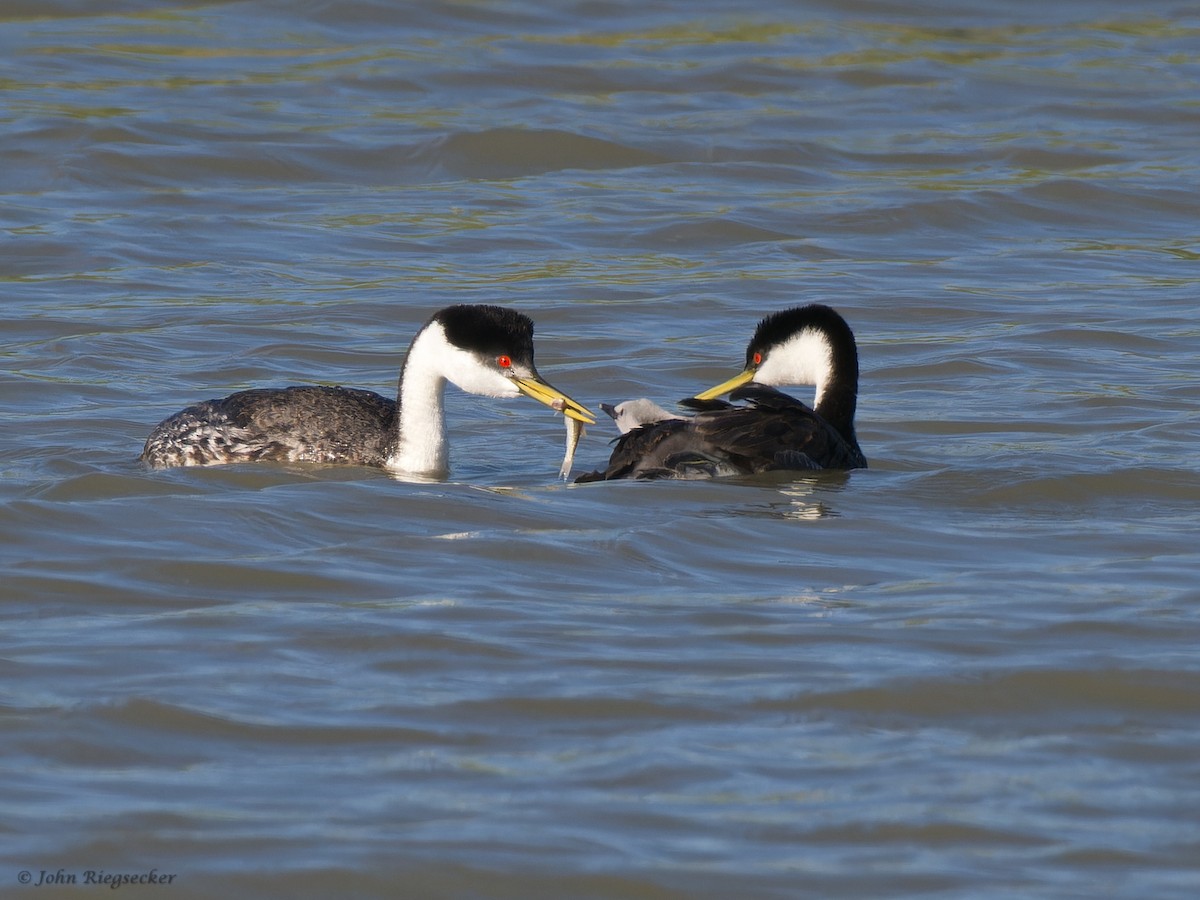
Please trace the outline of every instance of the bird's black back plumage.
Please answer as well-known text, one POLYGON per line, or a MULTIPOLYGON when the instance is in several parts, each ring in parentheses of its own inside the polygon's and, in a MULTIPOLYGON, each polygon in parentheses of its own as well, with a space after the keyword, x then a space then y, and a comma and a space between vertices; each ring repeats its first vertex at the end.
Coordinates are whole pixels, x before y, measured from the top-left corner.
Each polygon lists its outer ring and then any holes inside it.
POLYGON ((712 477, 717 476, 717 459, 704 455, 692 432, 693 419, 673 418, 631 429, 616 440, 607 468, 582 474, 576 478, 576 483, 632 478, 644 479, 683 477, 712 477))
POLYGON ((810 407, 796 398, 769 386, 750 384, 733 391, 730 398, 746 405, 729 404, 725 409, 697 413, 694 419, 698 433, 709 443, 738 460, 740 469, 752 473, 783 469, 849 469, 866 467, 866 461, 856 441, 847 439, 810 407))
POLYGON ((631 430, 617 440, 606 468, 578 476, 577 483, 615 479, 706 478, 729 475, 750 475, 781 470, 859 469, 868 465, 856 443, 850 443, 803 402, 773 388, 760 385, 748 385, 733 392, 731 399, 745 402, 744 406, 717 400, 701 401, 685 400, 680 403, 698 410, 694 416, 657 422, 631 430))

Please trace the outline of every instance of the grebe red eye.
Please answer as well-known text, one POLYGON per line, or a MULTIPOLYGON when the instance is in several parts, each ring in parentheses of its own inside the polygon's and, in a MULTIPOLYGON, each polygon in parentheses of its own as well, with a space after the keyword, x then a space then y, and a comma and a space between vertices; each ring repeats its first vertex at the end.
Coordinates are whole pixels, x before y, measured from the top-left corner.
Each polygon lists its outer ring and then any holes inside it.
POLYGON ((760 365, 762 361, 762 356, 761 352, 754 352, 752 359, 754 365, 760 365))
POLYGON ((506 369, 512 367, 512 362, 509 356, 505 355, 502 355, 497 358, 497 362, 500 367, 506 369))

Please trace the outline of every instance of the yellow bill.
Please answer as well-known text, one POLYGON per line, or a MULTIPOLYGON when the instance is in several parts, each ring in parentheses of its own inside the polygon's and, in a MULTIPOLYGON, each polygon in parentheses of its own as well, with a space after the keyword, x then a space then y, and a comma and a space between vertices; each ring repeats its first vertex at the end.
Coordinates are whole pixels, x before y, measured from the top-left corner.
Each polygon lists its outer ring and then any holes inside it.
POLYGON ((586 424, 595 424, 595 415, 589 410, 543 380, 537 374, 530 376, 510 376, 520 391, 533 399, 561 412, 566 416, 586 424))
POLYGON ((753 380, 757 370, 752 367, 744 370, 739 374, 720 384, 695 395, 695 399, 704 400, 712 400, 737 388, 753 380))

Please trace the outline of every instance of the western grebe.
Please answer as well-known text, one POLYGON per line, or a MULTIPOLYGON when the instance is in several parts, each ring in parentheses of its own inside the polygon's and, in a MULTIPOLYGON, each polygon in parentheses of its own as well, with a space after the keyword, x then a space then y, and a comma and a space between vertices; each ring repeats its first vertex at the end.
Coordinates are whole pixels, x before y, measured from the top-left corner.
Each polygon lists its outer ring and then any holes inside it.
POLYGON ((618 439, 606 469, 580 475, 577 482, 632 478, 701 478, 782 470, 850 469, 867 467, 854 431, 859 371, 856 343, 850 327, 836 311, 824 305, 814 304, 770 314, 760 322, 747 348, 743 372, 681 404, 697 412, 689 417, 674 417, 642 407, 642 413, 629 412, 630 429, 618 439), (775 385, 815 384, 813 408, 776 389, 775 385), (739 406, 715 398, 730 391, 732 400, 746 402, 739 406))
POLYGON ((395 401, 370 391, 339 387, 309 386, 247 390, 192 405, 161 422, 148 437, 140 459, 155 467, 206 465, 254 461, 298 461, 382 467, 394 473, 439 478, 447 473, 448 453, 443 398, 447 380, 467 392, 502 399, 524 394, 584 423, 594 423, 593 413, 543 380, 534 367, 533 323, 527 316, 512 310, 486 305, 455 305, 436 312, 414 337, 403 363, 395 401))

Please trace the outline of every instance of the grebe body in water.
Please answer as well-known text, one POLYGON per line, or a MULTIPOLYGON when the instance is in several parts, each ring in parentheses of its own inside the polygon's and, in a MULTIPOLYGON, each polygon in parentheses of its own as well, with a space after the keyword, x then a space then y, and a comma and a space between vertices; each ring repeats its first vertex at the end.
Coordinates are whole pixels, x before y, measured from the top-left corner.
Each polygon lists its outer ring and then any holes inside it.
POLYGON ((514 310, 485 305, 457 305, 435 313, 413 339, 401 370, 396 401, 370 391, 338 387, 309 386, 247 390, 192 405, 161 422, 148 437, 140 459, 154 467, 209 465, 255 461, 292 461, 375 466, 406 475, 442 478, 449 468, 443 397, 447 381, 470 393, 499 398, 526 395, 582 422, 595 421, 589 410, 543 380, 534 367, 533 321, 514 310))
MULTIPOLYGON (((856 342, 850 327, 838 313, 826 306, 814 304, 778 312, 763 319, 747 347, 745 368, 736 376, 681 403, 696 411, 694 416, 674 417, 652 404, 626 408, 624 420, 630 427, 616 442, 607 468, 578 476, 577 482, 633 478, 706 478, 781 470, 851 469, 867 467, 854 430, 859 371, 856 342), (813 384, 817 387, 812 408, 777 389, 775 385, 813 384), (740 405, 715 399, 728 392, 740 405)), ((622 419, 610 411, 620 428, 622 419)), ((610 408, 619 412, 627 403, 610 408)))

